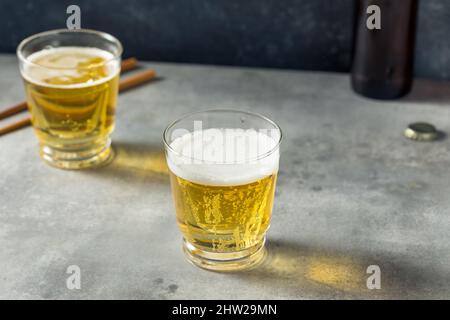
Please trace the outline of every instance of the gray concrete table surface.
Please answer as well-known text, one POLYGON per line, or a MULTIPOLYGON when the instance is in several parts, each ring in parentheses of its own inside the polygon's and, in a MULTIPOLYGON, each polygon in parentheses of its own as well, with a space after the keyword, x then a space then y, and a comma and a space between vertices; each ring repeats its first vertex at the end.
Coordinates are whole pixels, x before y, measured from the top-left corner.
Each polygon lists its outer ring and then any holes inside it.
MULTIPOLYGON (((348 75, 339 74, 156 63, 144 63, 157 71, 162 79, 120 95, 113 142, 117 157, 108 167, 82 171, 67 171, 51 168, 39 160, 37 142, 31 127, 0 137, 0 299, 249 299, 450 298, 450 145, 447 138, 431 143, 420 143, 407 140, 401 134, 408 123, 419 120, 431 122, 444 131, 449 132, 450 84, 417 79, 413 92, 405 99, 393 102, 379 102, 359 97, 351 91, 348 75), (280 124, 284 132, 280 170, 271 228, 268 234, 268 257, 259 268, 247 272, 228 274, 213 273, 194 267, 185 260, 181 250, 181 235, 177 228, 162 146, 162 131, 168 123, 184 113, 211 108, 237 108, 262 113, 280 124), (70 290, 66 288, 67 268, 72 264, 81 268, 81 290, 70 290), (381 270, 381 290, 369 290, 366 285, 368 265, 378 265, 381 270)), ((24 96, 15 56, 0 55, 0 73, 1 107, 22 101, 24 96)))

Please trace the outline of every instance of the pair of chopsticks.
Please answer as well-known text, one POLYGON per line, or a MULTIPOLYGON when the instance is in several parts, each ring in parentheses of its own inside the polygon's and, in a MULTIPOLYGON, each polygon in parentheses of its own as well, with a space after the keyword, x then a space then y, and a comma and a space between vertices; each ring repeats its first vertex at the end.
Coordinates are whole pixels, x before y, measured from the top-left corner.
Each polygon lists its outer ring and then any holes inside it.
MULTIPOLYGON (((156 74, 154 70, 150 69, 137 73, 126 78, 120 80, 119 85, 119 93, 127 90, 138 86, 155 78, 156 74)), ((30 116, 25 118, 4 127, 0 128, 0 136, 31 125, 31 120, 30 116)), ((4 119, 11 116, 24 111, 27 110, 27 104, 25 101, 10 107, 0 112, 0 120, 4 119)), ((121 73, 135 69, 139 63, 135 57, 123 60, 121 64, 121 73)))

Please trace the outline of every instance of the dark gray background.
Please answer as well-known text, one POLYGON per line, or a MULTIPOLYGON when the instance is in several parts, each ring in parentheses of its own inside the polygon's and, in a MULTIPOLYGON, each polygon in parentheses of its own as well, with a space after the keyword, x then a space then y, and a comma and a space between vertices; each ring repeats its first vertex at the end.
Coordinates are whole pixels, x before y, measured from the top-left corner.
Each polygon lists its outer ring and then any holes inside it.
MULTIPOLYGON (((82 27, 106 31, 118 37, 126 47, 125 56, 133 55, 145 60, 265 67, 336 71, 345 72, 349 70, 351 63, 354 9, 355 0, 141 0, 120 1, 116 0, 69 0, 0 0, 0 52, 14 52, 17 45, 25 37, 44 30, 65 27, 67 18, 66 9, 69 4, 78 4, 82 11, 82 27)), ((450 0, 421 0, 419 9, 415 71, 417 76, 441 79, 450 79, 450 0)))

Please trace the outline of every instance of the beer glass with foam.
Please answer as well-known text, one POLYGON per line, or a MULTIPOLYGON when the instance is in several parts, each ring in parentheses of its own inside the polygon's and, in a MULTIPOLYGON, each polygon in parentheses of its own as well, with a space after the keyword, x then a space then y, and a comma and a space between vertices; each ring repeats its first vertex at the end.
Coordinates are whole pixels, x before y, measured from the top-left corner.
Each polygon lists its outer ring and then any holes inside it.
POLYGON ((34 35, 22 41, 17 50, 21 74, 24 81, 28 107, 31 114, 32 124, 40 144, 40 155, 49 164, 64 169, 77 169, 95 166, 109 159, 111 155, 110 136, 114 128, 122 47, 119 41, 109 34, 90 30, 55 30, 34 35))
POLYGON ((178 225, 183 235, 183 249, 189 261, 203 268, 218 271, 232 271, 246 269, 257 265, 265 255, 265 236, 270 224, 279 160, 279 147, 281 140, 281 130, 274 122, 260 115, 235 110, 213 110, 188 115, 169 125, 164 133, 164 140, 178 225))

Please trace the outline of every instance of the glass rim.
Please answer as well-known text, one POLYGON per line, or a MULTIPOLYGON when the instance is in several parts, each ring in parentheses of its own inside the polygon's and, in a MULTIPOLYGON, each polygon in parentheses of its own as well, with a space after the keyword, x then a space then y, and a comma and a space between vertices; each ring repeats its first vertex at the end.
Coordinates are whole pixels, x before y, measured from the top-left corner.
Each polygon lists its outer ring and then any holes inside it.
MULTIPOLYGON (((258 161, 266 158, 278 150, 281 144, 283 136, 282 130, 278 124, 264 115, 257 113, 244 110, 230 109, 209 109, 205 110, 187 113, 181 116, 177 119, 169 124, 165 129, 163 133, 163 142, 166 149, 175 154, 179 157, 193 161, 199 161, 206 162, 205 160, 199 159, 195 157, 190 157, 182 154, 171 147, 167 137, 169 130, 175 126, 178 123, 192 116, 199 114, 222 112, 229 113, 243 114, 249 116, 256 117, 265 121, 273 125, 275 129, 279 132, 279 136, 278 140, 274 146, 270 150, 259 155, 255 158, 246 159, 240 162, 249 162, 258 161)), ((217 165, 236 164, 240 164, 235 162, 222 162, 217 165)))
MULTIPOLYGON (((43 65, 33 62, 29 61, 28 58, 23 55, 23 49, 27 44, 36 39, 40 37, 54 35, 64 33, 76 33, 93 34, 110 41, 116 44, 118 48, 118 51, 115 55, 114 53, 112 58, 104 61, 100 63, 94 65, 94 67, 97 67, 105 65, 110 62, 115 60, 120 59, 123 52, 123 47, 121 43, 117 38, 110 34, 105 32, 91 29, 77 29, 73 30, 65 29, 54 29, 34 34, 22 40, 17 47, 16 54, 21 62, 24 63, 42 68, 57 70, 69 70, 80 69, 79 67, 51 67, 43 65)), ((92 65, 88 67, 82 67, 81 69, 90 69, 93 67, 92 65)))

